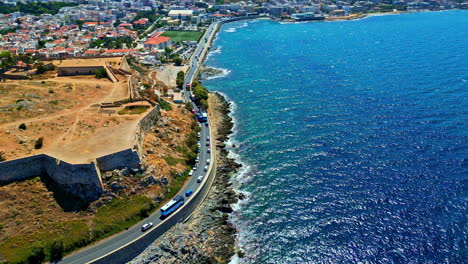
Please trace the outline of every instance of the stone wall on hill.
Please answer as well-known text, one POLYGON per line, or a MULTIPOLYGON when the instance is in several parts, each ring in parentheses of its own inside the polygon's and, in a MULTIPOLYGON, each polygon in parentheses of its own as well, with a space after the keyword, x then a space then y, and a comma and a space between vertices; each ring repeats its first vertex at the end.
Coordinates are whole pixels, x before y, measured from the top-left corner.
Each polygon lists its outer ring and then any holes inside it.
POLYGON ((31 177, 42 176, 46 175, 67 192, 87 202, 93 201, 99 198, 100 194, 103 192, 103 188, 99 171, 94 163, 84 164, 72 164, 65 162, 44 154, 40 154, 32 156, 4 162, 0 162, 0 185, 7 184, 14 181, 21 181, 31 177))

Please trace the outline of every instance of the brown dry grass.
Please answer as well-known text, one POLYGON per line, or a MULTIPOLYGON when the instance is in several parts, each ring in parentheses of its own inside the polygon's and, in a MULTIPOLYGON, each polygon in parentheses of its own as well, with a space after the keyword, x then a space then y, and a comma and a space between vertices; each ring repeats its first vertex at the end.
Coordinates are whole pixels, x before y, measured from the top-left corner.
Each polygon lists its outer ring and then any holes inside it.
POLYGON ((8 80, 0 83, 0 131, 4 136, 0 137, 0 151, 4 151, 7 159, 11 159, 41 153, 48 153, 69 162, 87 162, 99 154, 103 155, 124 149, 127 145, 131 145, 132 137, 127 136, 132 133, 142 115, 126 116, 117 116, 118 109, 113 109, 114 114, 110 114, 100 111, 99 104, 103 102, 111 102, 128 98, 128 90, 125 76, 118 76, 122 81, 118 83, 112 83, 106 79, 96 79, 92 76, 73 76, 71 77, 52 77, 41 81, 19 80, 8 80), (34 141, 40 137, 44 137, 44 147, 40 150, 33 150, 34 141), (102 139, 104 134, 110 141, 122 143, 123 147, 105 142, 101 145, 102 139), (18 126, 23 123, 28 127, 23 131, 19 130, 18 126), (102 153, 96 153, 99 149, 102 153))
MULTIPOLYGON (((19 261, 27 257, 33 247, 39 246, 46 248, 56 239, 63 241, 66 247, 70 249, 76 248, 80 243, 88 243, 96 239, 100 239, 134 224, 141 219, 140 210, 146 206, 150 198, 160 197, 164 199, 169 189, 173 189, 182 183, 175 181, 174 172, 182 174, 187 169, 185 157, 179 152, 177 147, 183 146, 187 135, 192 130, 193 120, 192 116, 187 110, 178 108, 173 104, 173 111, 162 111, 163 120, 164 124, 158 126, 146 135, 144 145, 144 150, 154 150, 153 154, 147 154, 147 164, 156 166, 155 177, 166 177, 170 184, 166 186, 152 185, 143 188, 140 183, 142 178, 138 175, 123 177, 119 182, 125 189, 111 202, 97 208, 97 212, 88 211, 76 212, 64 212, 54 199, 53 195, 38 178, 21 182, 16 182, 0 187, 0 262, 3 257, 10 262, 19 261), (164 158, 170 155, 179 161, 174 166, 170 166, 164 158)), ((109 122, 119 123, 119 119, 115 116, 109 122)), ((92 206, 103 204, 103 200, 97 200, 92 206)), ((104 182, 105 188, 109 189, 110 180, 104 182)))

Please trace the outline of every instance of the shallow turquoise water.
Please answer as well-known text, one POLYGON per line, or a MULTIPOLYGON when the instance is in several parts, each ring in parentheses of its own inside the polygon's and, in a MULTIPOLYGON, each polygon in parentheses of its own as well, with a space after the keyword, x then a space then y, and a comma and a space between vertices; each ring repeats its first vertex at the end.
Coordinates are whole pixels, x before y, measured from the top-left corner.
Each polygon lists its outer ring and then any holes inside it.
POLYGON ((249 198, 241 204, 232 221, 239 227, 239 244, 246 253, 243 263, 468 263, 467 189, 468 159, 468 11, 448 11, 374 17, 354 21, 289 24, 266 21, 237 22, 223 26, 214 45, 220 49, 210 55, 206 65, 229 70, 227 76, 202 82, 211 90, 221 91, 235 103, 236 132, 232 140, 236 146, 233 150, 245 164, 246 171, 238 177, 239 189, 249 193, 249 198))

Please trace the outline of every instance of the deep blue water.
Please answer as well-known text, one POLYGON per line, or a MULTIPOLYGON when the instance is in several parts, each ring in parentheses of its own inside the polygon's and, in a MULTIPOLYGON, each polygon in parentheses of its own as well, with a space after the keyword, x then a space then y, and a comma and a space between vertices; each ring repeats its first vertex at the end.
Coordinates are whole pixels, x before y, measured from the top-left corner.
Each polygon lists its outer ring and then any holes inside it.
POLYGON ((282 24, 271 21, 237 22, 223 26, 214 45, 221 51, 210 55, 206 65, 231 70, 227 76, 203 82, 209 89, 224 92, 235 104, 236 132, 233 139, 237 146, 233 150, 245 164, 247 171, 238 177, 239 190, 250 193, 248 199, 242 203, 233 220, 239 228, 239 244, 246 254, 241 263, 468 263, 468 185, 468 11, 449 11, 374 17, 354 21, 293 24, 282 24))

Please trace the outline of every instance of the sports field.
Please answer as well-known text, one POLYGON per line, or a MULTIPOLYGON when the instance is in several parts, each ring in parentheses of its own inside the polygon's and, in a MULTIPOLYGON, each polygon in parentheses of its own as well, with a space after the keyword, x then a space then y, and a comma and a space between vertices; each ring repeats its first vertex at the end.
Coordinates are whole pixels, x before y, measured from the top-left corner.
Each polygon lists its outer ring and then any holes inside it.
POLYGON ((202 32, 194 31, 166 31, 160 36, 171 37, 171 42, 186 41, 197 41, 202 34, 202 32))

